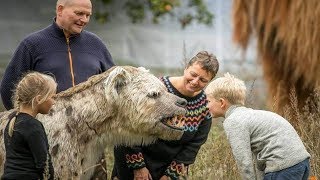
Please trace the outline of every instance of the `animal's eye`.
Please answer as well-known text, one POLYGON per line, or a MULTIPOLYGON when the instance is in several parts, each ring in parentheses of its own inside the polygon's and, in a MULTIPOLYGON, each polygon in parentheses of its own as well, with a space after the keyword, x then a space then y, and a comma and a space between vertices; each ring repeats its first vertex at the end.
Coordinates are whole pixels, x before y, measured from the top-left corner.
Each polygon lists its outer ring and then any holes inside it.
POLYGON ((151 92, 146 95, 150 98, 156 98, 160 96, 160 92, 151 92))

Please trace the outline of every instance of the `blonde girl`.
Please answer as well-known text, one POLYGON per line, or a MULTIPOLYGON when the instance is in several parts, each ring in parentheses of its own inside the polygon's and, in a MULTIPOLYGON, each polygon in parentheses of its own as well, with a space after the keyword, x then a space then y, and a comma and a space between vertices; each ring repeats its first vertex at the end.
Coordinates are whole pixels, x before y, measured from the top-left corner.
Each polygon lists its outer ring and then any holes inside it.
POLYGON ((53 105, 54 101, 53 96, 56 94, 57 84, 51 76, 37 72, 31 72, 26 74, 16 86, 13 99, 14 105, 16 111, 9 116, 9 120, 4 132, 4 139, 6 152, 6 156, 4 169, 4 173, 1 179, 53 179, 54 173, 50 155, 48 142, 45 130, 41 122, 36 119, 36 115, 39 113, 43 114, 47 114, 53 105))

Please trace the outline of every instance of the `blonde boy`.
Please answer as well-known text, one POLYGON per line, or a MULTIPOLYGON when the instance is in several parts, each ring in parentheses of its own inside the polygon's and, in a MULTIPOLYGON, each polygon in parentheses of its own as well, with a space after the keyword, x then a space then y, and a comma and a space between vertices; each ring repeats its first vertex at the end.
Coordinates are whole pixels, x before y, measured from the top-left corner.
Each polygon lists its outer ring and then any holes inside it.
POLYGON ((250 109, 244 106, 246 95, 246 88, 244 82, 227 73, 222 77, 216 79, 209 84, 205 90, 208 100, 208 108, 213 117, 224 117, 223 126, 232 149, 233 154, 236 160, 239 171, 240 170, 242 178, 248 180, 258 179, 271 180, 307 180, 309 173, 309 159, 310 155, 306 150, 300 138, 295 130, 287 120, 275 113, 267 111, 250 109), (256 161, 258 170, 262 171, 264 175, 256 177, 253 161, 256 161))

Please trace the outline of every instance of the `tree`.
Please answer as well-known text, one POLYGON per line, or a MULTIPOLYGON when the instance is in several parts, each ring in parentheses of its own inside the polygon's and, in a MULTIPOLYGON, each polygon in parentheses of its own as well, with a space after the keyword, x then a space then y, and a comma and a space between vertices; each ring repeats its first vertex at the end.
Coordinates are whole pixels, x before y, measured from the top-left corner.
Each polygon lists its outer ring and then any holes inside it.
MULTIPOLYGON (((121 7, 125 10, 127 15, 130 19, 132 23, 139 23, 143 21, 147 17, 147 13, 151 13, 152 23, 158 23, 163 16, 169 15, 180 22, 182 29, 193 22, 196 22, 200 24, 204 24, 209 26, 212 25, 213 15, 207 8, 207 6, 204 0, 122 0, 121 3, 122 3, 121 7)), ((104 23, 108 22, 110 20, 110 16, 113 10, 110 8, 117 0, 95 0, 99 7, 96 12, 95 17, 99 22, 104 23)))

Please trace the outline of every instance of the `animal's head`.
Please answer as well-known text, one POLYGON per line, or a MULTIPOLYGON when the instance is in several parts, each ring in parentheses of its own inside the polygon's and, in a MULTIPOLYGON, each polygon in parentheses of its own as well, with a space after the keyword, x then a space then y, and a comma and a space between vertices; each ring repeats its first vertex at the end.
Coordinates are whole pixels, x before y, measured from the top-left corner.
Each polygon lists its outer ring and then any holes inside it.
POLYGON ((168 140, 175 140, 180 139, 183 133, 182 128, 184 122, 178 121, 175 123, 170 123, 172 119, 182 119, 180 118, 175 118, 182 115, 186 112, 184 108, 187 101, 167 92, 166 88, 160 80, 143 68, 125 67, 115 67, 110 73, 104 82, 105 92, 108 104, 113 106, 114 112, 116 114, 112 124, 113 128, 118 131, 118 134, 125 135, 115 140, 121 143, 125 143, 129 144, 132 143, 121 138, 140 138, 140 142, 147 143, 154 141, 157 138, 168 140))

